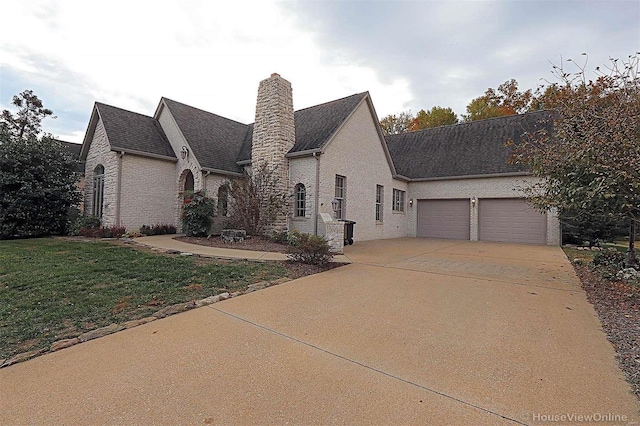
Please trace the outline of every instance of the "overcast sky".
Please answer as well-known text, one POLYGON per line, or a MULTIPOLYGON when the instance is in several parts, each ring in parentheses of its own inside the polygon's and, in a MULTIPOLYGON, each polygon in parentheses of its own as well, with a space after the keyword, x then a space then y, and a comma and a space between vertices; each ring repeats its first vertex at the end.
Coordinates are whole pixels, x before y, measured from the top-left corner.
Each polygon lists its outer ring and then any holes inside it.
POLYGON ((561 58, 582 59, 583 51, 589 54, 588 70, 606 63, 610 56, 624 58, 640 49, 640 1, 410 1, 315 1, 285 2, 228 0, 223 2, 188 0, 172 1, 74 1, 0 0, 0 109, 10 108, 11 96, 31 88, 58 117, 44 122, 44 129, 65 141, 82 142, 95 100, 151 116, 163 96, 245 123, 253 122, 258 83, 275 71, 292 83, 295 110, 369 90, 379 117, 409 109, 414 113, 435 106, 451 107, 458 114, 462 114, 470 100, 514 77, 523 89, 536 87, 542 78, 551 78, 551 62, 559 63, 561 58))

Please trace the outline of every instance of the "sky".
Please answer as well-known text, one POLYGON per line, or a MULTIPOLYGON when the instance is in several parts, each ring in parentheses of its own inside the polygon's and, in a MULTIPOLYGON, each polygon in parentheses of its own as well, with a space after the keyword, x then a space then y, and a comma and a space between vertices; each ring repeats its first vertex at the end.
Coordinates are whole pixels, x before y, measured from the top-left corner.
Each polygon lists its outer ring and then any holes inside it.
POLYGON ((63 140, 82 143, 95 101, 152 116, 162 96, 244 123, 253 123, 258 83, 276 72, 292 83, 295 110, 369 90, 379 118, 410 109, 412 113, 435 106, 450 107, 460 116, 472 99, 512 78, 518 81, 520 89, 536 88, 547 79, 553 82, 552 65, 563 63, 572 71, 570 58, 585 66, 590 71, 607 63, 610 57, 624 59, 640 50, 640 1, 341 1, 254 1, 140 0, 80 1, 0 0, 0 109, 12 110, 11 97, 27 89, 31 89, 58 118, 43 121, 44 130, 63 140))

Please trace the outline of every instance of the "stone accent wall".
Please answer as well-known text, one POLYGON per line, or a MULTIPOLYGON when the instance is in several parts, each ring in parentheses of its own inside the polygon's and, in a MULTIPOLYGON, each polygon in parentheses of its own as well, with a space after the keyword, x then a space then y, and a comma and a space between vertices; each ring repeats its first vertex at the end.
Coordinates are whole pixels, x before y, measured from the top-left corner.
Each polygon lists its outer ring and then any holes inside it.
POLYGON ((84 210, 86 215, 91 215, 92 211, 93 193, 93 180, 94 170, 97 165, 101 164, 105 168, 104 189, 104 198, 102 224, 104 226, 112 226, 116 224, 118 165, 118 154, 112 151, 110 146, 102 120, 100 119, 97 123, 93 138, 87 156, 85 164, 85 176, 86 180, 84 198, 84 210))
POLYGON ((143 224, 149 225, 160 224, 175 224, 174 206, 175 202, 174 181, 176 166, 175 162, 134 155, 126 154, 122 159, 122 184, 120 220, 121 226, 125 226, 128 231, 138 231, 143 224))
MULTIPOLYGON (((275 174, 275 178, 282 184, 278 191, 288 192, 289 172, 289 165, 288 160, 285 156, 293 146, 295 141, 294 115, 291 83, 274 73, 271 77, 260 82, 258 91, 255 120, 252 143, 252 167, 254 171, 263 164, 266 164, 267 169, 275 174)), ((273 229, 280 230, 287 230, 287 219, 285 215, 277 219, 273 225, 273 229)))
POLYGON ((331 252, 335 254, 342 254, 344 247, 344 222, 334 221, 331 215, 324 213, 320 215, 320 219, 324 224, 323 229, 324 227, 325 232, 324 236, 328 243, 331 252))
MULTIPOLYGON (((521 188, 534 181, 532 177, 521 176, 519 177, 494 177, 467 179, 456 179, 436 181, 418 182, 410 182, 408 197, 414 199, 414 207, 409 209, 408 224, 408 235, 415 237, 417 232, 417 199, 456 199, 463 198, 470 199, 474 197, 478 199, 487 198, 516 198, 525 196, 521 188)), ((560 245, 560 226, 556 213, 550 212, 547 215, 547 245, 560 245)), ((470 241, 478 241, 478 204, 470 210, 470 241)))
POLYGON ((374 117, 365 99, 357 108, 352 115, 333 138, 320 158, 320 212, 327 213, 333 216, 331 202, 335 195, 335 174, 346 176, 346 219, 356 221, 354 228, 354 240, 356 245, 358 241, 378 239, 405 237, 407 233, 407 217, 411 212, 407 204, 405 213, 393 213, 392 208, 393 188, 407 191, 407 182, 394 179, 385 155, 382 142, 377 132, 374 117), (383 222, 376 222, 375 215, 376 185, 384 186, 383 209, 383 222))

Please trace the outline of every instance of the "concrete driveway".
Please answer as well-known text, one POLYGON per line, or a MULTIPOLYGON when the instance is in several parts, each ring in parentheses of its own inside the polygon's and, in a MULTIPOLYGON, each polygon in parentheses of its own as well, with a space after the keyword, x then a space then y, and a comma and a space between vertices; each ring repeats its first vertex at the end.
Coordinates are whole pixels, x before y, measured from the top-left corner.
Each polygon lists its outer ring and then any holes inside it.
POLYGON ((359 242, 345 250, 353 264, 140 326, 0 370, 0 424, 498 424, 589 423, 586 416, 616 424, 638 422, 638 405, 616 364, 613 351, 569 264, 559 247, 549 247, 416 239, 359 242))

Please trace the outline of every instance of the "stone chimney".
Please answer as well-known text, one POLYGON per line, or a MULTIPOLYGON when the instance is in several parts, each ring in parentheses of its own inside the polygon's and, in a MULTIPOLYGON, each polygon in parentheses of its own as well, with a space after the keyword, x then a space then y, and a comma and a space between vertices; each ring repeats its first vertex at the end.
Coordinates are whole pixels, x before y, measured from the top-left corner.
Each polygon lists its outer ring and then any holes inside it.
MULTIPOLYGON (((285 156, 295 144, 294 116, 291 84, 277 73, 273 73, 271 77, 260 82, 258 91, 255 120, 252 139, 252 166, 254 170, 266 163, 267 170, 272 171, 280 184, 278 190, 285 193, 289 193, 289 167, 288 160, 285 156)), ((282 216, 274 224, 273 229, 286 230, 287 225, 286 217, 282 216)))

